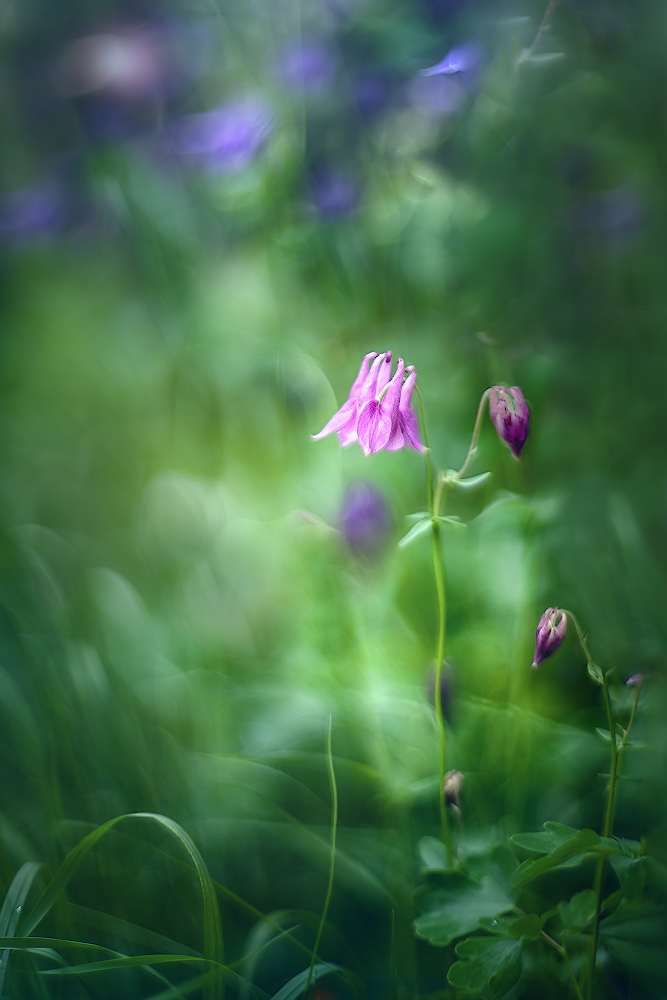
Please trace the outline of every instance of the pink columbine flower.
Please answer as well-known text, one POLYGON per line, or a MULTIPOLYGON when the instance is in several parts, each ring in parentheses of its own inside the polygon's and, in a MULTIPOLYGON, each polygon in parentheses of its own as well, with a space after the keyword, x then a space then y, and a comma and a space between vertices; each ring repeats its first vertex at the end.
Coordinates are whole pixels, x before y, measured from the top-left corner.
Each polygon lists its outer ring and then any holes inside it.
POLYGON ((534 659, 532 667, 537 668, 544 659, 552 655, 561 644, 566 635, 567 627, 567 615, 559 608, 548 608, 541 617, 536 630, 536 643, 534 659))
POLYGON ((508 446, 515 458, 519 459, 522 450, 528 436, 530 414, 522 390, 517 386, 509 388, 502 386, 493 386, 489 392, 489 409, 490 415, 499 436, 508 446))
POLYGON ((317 440, 337 431, 342 446, 348 446, 357 440, 366 456, 381 450, 398 450, 406 445, 418 451, 425 451, 420 439, 417 419, 411 408, 411 399, 417 376, 414 366, 408 366, 408 378, 402 382, 406 371, 403 359, 398 360, 396 373, 390 379, 392 355, 390 351, 379 355, 374 352, 366 355, 346 402, 313 439, 317 440))

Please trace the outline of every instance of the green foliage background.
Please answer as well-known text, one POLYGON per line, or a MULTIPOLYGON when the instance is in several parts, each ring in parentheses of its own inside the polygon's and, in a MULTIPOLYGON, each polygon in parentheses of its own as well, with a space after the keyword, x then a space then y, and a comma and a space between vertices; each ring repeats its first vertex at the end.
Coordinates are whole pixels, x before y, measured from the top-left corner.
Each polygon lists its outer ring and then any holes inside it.
MULTIPOLYGON (((520 384, 531 406, 532 430, 519 467, 486 424, 475 469, 494 472, 485 495, 452 510, 472 520, 469 529, 446 531, 452 700, 451 765, 467 774, 463 827, 471 842, 538 828, 547 819, 600 829, 607 749, 594 735, 605 714, 574 641, 536 672, 530 670, 535 625, 546 605, 569 607, 585 625, 596 661, 614 670, 620 699, 626 677, 640 670, 647 677, 638 727, 646 748, 629 756, 621 785, 617 831, 648 843, 657 893, 665 872, 667 463, 664 428, 666 269, 667 9, 643 0, 562 0, 532 55, 524 59, 545 11, 540 1, 439 4, 377 0, 344 5, 218 1, 218 5, 166 3, 145 7, 38 1, 3 5, 2 187, 6 192, 39 181, 65 153, 75 163, 76 191, 93 215, 37 240, 3 235, 0 400, 0 884, 4 892, 23 861, 56 866, 85 833, 121 812, 152 811, 174 818, 195 839, 217 884, 228 962, 243 958, 267 932, 261 913, 295 932, 255 958, 254 980, 269 996, 307 964, 327 885, 331 813, 324 747, 330 713, 340 802, 336 880, 320 955, 352 969, 368 997, 454 995, 445 978, 454 953, 412 939, 413 889, 420 879, 415 842, 437 832, 435 733, 427 695, 437 621, 428 542, 396 550, 408 513, 425 507, 424 461, 412 451, 372 456, 309 439, 344 399, 364 352, 391 349, 417 366, 436 464, 457 468, 465 455, 479 397, 488 384, 520 384), (208 66, 168 111, 173 115, 206 110, 243 88, 262 88, 277 107, 276 128, 252 163, 233 175, 188 171, 134 136, 96 143, 84 133, 76 102, 54 96, 50 66, 69 40, 109 25, 155 18, 206 37, 208 66), (456 113, 429 118, 404 97, 419 71, 471 37, 482 42, 486 61, 456 113), (333 92, 321 100, 285 96, 271 74, 280 45, 298 33, 325 38, 339 53, 339 74, 333 92), (392 533, 375 559, 359 559, 336 530, 345 485, 361 478, 382 488, 393 513, 392 533), (325 219, 310 204, 308 175, 314 150, 352 169, 362 192, 356 209, 325 219), (398 87, 379 115, 367 120, 350 111, 349 82, 370 69, 398 87)), ((197 879, 159 832, 147 826, 110 832, 83 864, 49 919, 53 936, 100 942, 132 954, 125 921, 201 952, 202 916, 197 879)), ((48 983, 17 957, 11 996, 153 996, 157 987, 141 969, 48 983)), ((636 951, 615 996, 662 997, 665 958, 644 943, 636 951)), ((573 879, 569 893, 590 883, 589 870, 573 879)))

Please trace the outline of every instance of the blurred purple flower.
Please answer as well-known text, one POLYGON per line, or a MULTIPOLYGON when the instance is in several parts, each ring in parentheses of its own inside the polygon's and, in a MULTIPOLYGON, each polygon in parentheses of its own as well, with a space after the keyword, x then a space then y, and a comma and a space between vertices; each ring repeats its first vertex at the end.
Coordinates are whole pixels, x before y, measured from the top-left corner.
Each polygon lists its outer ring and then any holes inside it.
POLYGON ((350 549, 359 554, 370 555, 379 549, 389 530, 391 521, 388 505, 382 492, 370 483, 358 482, 350 485, 345 494, 339 518, 340 531, 350 549))
POLYGON ((337 217, 350 214, 358 205, 360 192, 356 183, 347 175, 341 173, 326 171, 314 173, 311 183, 311 193, 315 207, 320 215, 324 217, 337 217))
POLYGON ((136 26, 128 29, 98 33, 76 39, 64 51, 56 66, 56 86, 62 95, 72 97, 94 94, 105 94, 126 101, 142 100, 157 95, 161 90, 167 70, 165 40, 159 31, 136 26))
POLYGON ((567 629, 567 614, 558 608, 548 608, 541 617, 537 627, 535 653, 532 666, 535 670, 543 660, 553 654, 560 645, 565 637, 567 629))
POLYGON ((277 73, 289 89, 298 92, 307 92, 313 94, 320 94, 326 91, 333 83, 336 71, 336 59, 331 48, 320 42, 311 41, 303 43, 293 42, 284 47, 278 55, 277 66, 277 73))
POLYGON ((175 123, 172 133, 171 147, 174 152, 192 157, 207 168, 232 172, 240 170, 252 161, 273 129, 275 120, 270 108, 261 98, 249 95, 243 95, 209 112, 188 116, 175 123))
POLYGON ((644 680, 644 676, 640 673, 636 673, 629 678, 626 682, 626 686, 633 687, 642 684, 644 680))
POLYGON ((518 460, 528 436, 530 415, 522 390, 517 386, 509 388, 502 386, 494 386, 489 391, 489 410, 492 421, 501 440, 508 445, 514 457, 518 460))
POLYGON ((430 77, 419 75, 412 81, 409 90, 410 102, 417 112, 431 118, 437 118, 457 111, 464 101, 468 94, 457 76, 441 75, 430 77))
POLYGON ((467 74, 474 73, 482 64, 484 56, 484 51, 479 43, 472 41, 453 49, 438 63, 421 71, 421 75, 429 77, 439 75, 467 74))
POLYGON ((40 185, 31 186, 0 196, 0 231, 13 235, 17 239, 27 241, 38 239, 58 231, 64 222, 65 214, 64 198, 58 186, 51 182, 40 185))
POLYGON ((622 186, 603 193, 590 200, 586 209, 585 216, 590 226, 599 230, 610 244, 622 245, 632 239, 642 227, 642 206, 635 192, 630 187, 622 186))
POLYGON ((380 73, 366 72, 360 74, 352 83, 353 92, 356 105, 360 113, 366 117, 370 117, 383 110, 389 101, 390 87, 388 79, 380 73))

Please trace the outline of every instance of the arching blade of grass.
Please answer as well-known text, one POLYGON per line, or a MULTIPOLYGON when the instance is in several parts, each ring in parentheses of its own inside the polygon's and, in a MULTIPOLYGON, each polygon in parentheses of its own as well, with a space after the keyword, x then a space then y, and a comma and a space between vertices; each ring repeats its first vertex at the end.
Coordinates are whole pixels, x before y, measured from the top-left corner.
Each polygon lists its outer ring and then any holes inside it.
MULTIPOLYGON (((64 890, 77 869, 90 851, 104 835, 118 823, 124 820, 150 820, 162 826, 174 836, 186 851, 193 863, 199 878, 203 901, 204 939, 203 955, 205 960, 224 970, 224 954, 222 932, 215 889, 201 854, 189 835, 176 822, 165 816, 153 813, 131 813, 118 816, 108 821, 83 838, 69 853, 47 886, 23 925, 22 931, 27 937, 48 913, 58 897, 64 890)), ((224 995, 224 973, 220 974, 204 984, 204 1000, 221 1000, 224 995)))
POLYGON ((342 967, 338 965, 326 963, 318 963, 314 966, 301 972, 295 976, 286 984, 273 996, 272 1000, 294 1000, 309 989, 312 983, 326 975, 341 969, 342 967))
POLYGON ((326 898, 312 954, 310 966, 305 989, 307 993, 310 988, 317 956, 317 952, 325 924, 333 888, 336 848, 336 839, 338 812, 338 799, 332 751, 332 718, 330 714, 327 741, 327 762, 332 801, 331 855, 329 877, 326 898))
MULTIPOLYGON (((64 939, 33 937, 28 937, 8 937, 0 938, 0 947, 9 950, 15 950, 38 954, 64 965, 60 968, 40 970, 40 975, 71 975, 114 970, 122 968, 143 967, 149 972, 156 974, 170 989, 170 995, 183 996, 183 988, 170 983, 151 966, 160 964, 201 963, 207 961, 201 956, 182 954, 164 954, 125 956, 113 950, 97 944, 64 939), (56 949, 65 950, 71 948, 106 952, 113 956, 99 961, 70 966, 65 963, 63 957, 56 949)), ((264 994, 229 967, 223 966, 223 970, 233 984, 240 988, 248 989, 255 995, 264 994)), ((207 979, 212 980, 219 975, 218 970, 212 970, 208 973, 196 979, 201 983, 207 979)))
MULTIPOLYGON (((10 937, 14 934, 22 909, 23 904, 34 879, 41 866, 40 862, 27 862, 19 870, 14 877, 5 897, 0 914, 0 937, 10 937)), ((0 997, 4 996, 4 984, 10 952, 4 949, 0 954, 0 997)))

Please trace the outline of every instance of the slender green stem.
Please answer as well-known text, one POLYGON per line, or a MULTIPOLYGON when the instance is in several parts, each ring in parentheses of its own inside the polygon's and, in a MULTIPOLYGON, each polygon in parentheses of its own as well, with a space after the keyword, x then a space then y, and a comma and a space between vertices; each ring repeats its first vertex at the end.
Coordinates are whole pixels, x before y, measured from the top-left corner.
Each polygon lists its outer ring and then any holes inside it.
POLYGON ((335 861, 337 824, 338 818, 338 798, 332 752, 332 718, 330 714, 327 741, 327 763, 332 801, 331 855, 329 877, 325 902, 315 942, 312 953, 310 966, 304 995, 308 999, 313 972, 331 898, 333 888, 335 861))
POLYGON ((573 983, 578 1000, 583 1000, 583 996, 573 969, 571 965, 568 953, 564 945, 562 947, 562 955, 569 971, 572 983, 573 983))
POLYGON ((485 405, 489 395, 490 389, 487 389, 482 395, 479 404, 472 436, 468 452, 464 461, 458 472, 458 478, 464 478, 469 466, 475 457, 477 442, 479 436, 485 405))
MULTIPOLYGON (((576 617, 572 612, 561 609, 574 624, 582 650, 589 664, 595 672, 602 686, 611 744, 611 759, 610 780, 602 832, 603 838, 612 836, 618 774, 618 744, 609 691, 607 672, 595 665, 587 645, 586 638, 576 617)), ((597 862, 594 879, 593 889, 596 897, 596 902, 587 973, 587 995, 590 1000, 593 991, 599 936, 599 931, 603 888, 606 880, 608 861, 607 857, 600 857, 597 862)))
POLYGON ((426 450, 426 461, 429 501, 432 525, 432 547, 434 570, 438 604, 438 634, 436 658, 434 697, 438 737, 439 784, 438 793, 442 840, 445 848, 448 869, 453 866, 453 855, 450 831, 446 807, 445 784, 447 749, 447 736, 442 705, 442 671, 444 656, 446 625, 446 585, 440 533, 440 525, 437 519, 444 486, 442 477, 439 478, 437 493, 434 487, 433 468, 428 438, 424 408, 421 396, 417 388, 416 393, 418 402, 423 439, 426 450))
MULTIPOLYGON (((541 929, 541 937, 547 943, 563 958, 569 971, 578 999, 583 1000, 580 988, 570 962, 568 954, 565 945, 561 945, 545 931, 541 929)), ((525 911, 515 905, 511 908, 521 917, 527 916, 525 911)))

